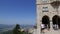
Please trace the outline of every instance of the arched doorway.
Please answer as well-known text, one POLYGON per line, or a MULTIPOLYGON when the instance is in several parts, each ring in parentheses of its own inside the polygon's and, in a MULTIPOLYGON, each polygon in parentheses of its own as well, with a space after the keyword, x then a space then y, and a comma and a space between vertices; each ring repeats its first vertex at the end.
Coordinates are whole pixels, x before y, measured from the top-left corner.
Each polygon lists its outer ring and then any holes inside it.
POLYGON ((60 16, 58 19, 58 26, 60 30, 60 16))
POLYGON ((57 29, 57 27, 60 28, 60 19, 58 15, 54 15, 56 16, 53 16, 52 20, 53 24, 53 29, 57 29))
POLYGON ((45 26, 45 30, 46 28, 50 29, 50 22, 49 17, 45 15, 46 16, 43 16, 42 20, 42 24, 46 25, 45 26))

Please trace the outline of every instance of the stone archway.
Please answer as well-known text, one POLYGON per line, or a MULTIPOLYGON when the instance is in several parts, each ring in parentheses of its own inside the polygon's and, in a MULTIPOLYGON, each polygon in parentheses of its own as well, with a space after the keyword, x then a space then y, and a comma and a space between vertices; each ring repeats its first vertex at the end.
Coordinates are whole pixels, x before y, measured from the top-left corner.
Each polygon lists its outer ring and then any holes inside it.
POLYGON ((54 8, 58 9, 60 5, 60 1, 56 0, 56 1, 51 2, 51 6, 54 8))
POLYGON ((52 19, 53 25, 58 25, 56 27, 60 28, 60 17, 57 15, 55 15, 55 17, 54 15, 52 19))
POLYGON ((58 24, 58 20, 59 16, 55 15, 56 16, 53 16, 52 20, 53 24, 58 24))
POLYGON ((45 15, 45 16, 42 17, 42 24, 46 25, 45 26, 45 28, 49 28, 50 30, 50 22, 49 17, 45 15))
POLYGON ((58 9, 60 5, 60 1, 56 0, 57 1, 54 1, 50 3, 53 8, 56 9, 56 10, 59 15, 58 9))

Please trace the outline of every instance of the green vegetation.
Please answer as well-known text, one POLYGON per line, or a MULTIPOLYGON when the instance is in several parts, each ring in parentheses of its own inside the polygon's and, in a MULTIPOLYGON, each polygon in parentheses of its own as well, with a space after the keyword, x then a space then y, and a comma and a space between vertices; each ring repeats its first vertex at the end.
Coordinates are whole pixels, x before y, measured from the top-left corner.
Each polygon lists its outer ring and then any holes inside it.
POLYGON ((21 32, 20 25, 18 24, 16 24, 16 27, 12 30, 7 31, 5 32, 1 32, 0 34, 24 34, 24 32, 21 32))
POLYGON ((13 34, 22 34, 22 32, 20 30, 20 25, 18 24, 16 24, 16 26, 13 30, 13 34))

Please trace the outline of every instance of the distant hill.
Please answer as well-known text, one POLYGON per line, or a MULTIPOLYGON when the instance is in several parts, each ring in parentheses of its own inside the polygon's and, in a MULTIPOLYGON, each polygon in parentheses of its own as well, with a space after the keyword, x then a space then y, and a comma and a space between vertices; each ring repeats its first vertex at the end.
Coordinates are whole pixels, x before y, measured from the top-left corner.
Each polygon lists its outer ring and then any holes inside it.
POLYGON ((0 24, 0 29, 8 28, 13 27, 12 25, 8 25, 0 24))
POLYGON ((0 24, 0 33, 1 31, 10 30, 12 29, 16 26, 11 25, 0 24))
POLYGON ((0 34, 13 34, 11 30, 3 32, 0 32, 0 34))
POLYGON ((33 28, 34 25, 20 25, 22 29, 23 28, 33 28))
MULTIPOLYGON (((16 26, 14 25, 10 25, 0 24, 0 32, 9 31, 7 30, 11 30, 16 26)), ((26 28, 24 29, 29 28, 33 28, 34 25, 20 25, 21 28, 26 28)))

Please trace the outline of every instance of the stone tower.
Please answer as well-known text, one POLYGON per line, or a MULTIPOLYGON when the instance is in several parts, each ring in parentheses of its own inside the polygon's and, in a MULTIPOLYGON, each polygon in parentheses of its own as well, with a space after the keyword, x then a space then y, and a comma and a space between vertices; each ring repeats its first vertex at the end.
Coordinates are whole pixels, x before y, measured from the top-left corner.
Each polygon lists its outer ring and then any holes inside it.
POLYGON ((37 13, 37 34, 41 34, 41 24, 45 24, 45 34, 60 34, 60 30, 59 32, 60 26, 60 0, 36 0, 36 5, 37 11, 36 9, 37 13), (57 26, 56 31, 55 28, 52 26, 56 24, 57 26), (50 30, 47 29, 48 27, 49 29, 50 30))

